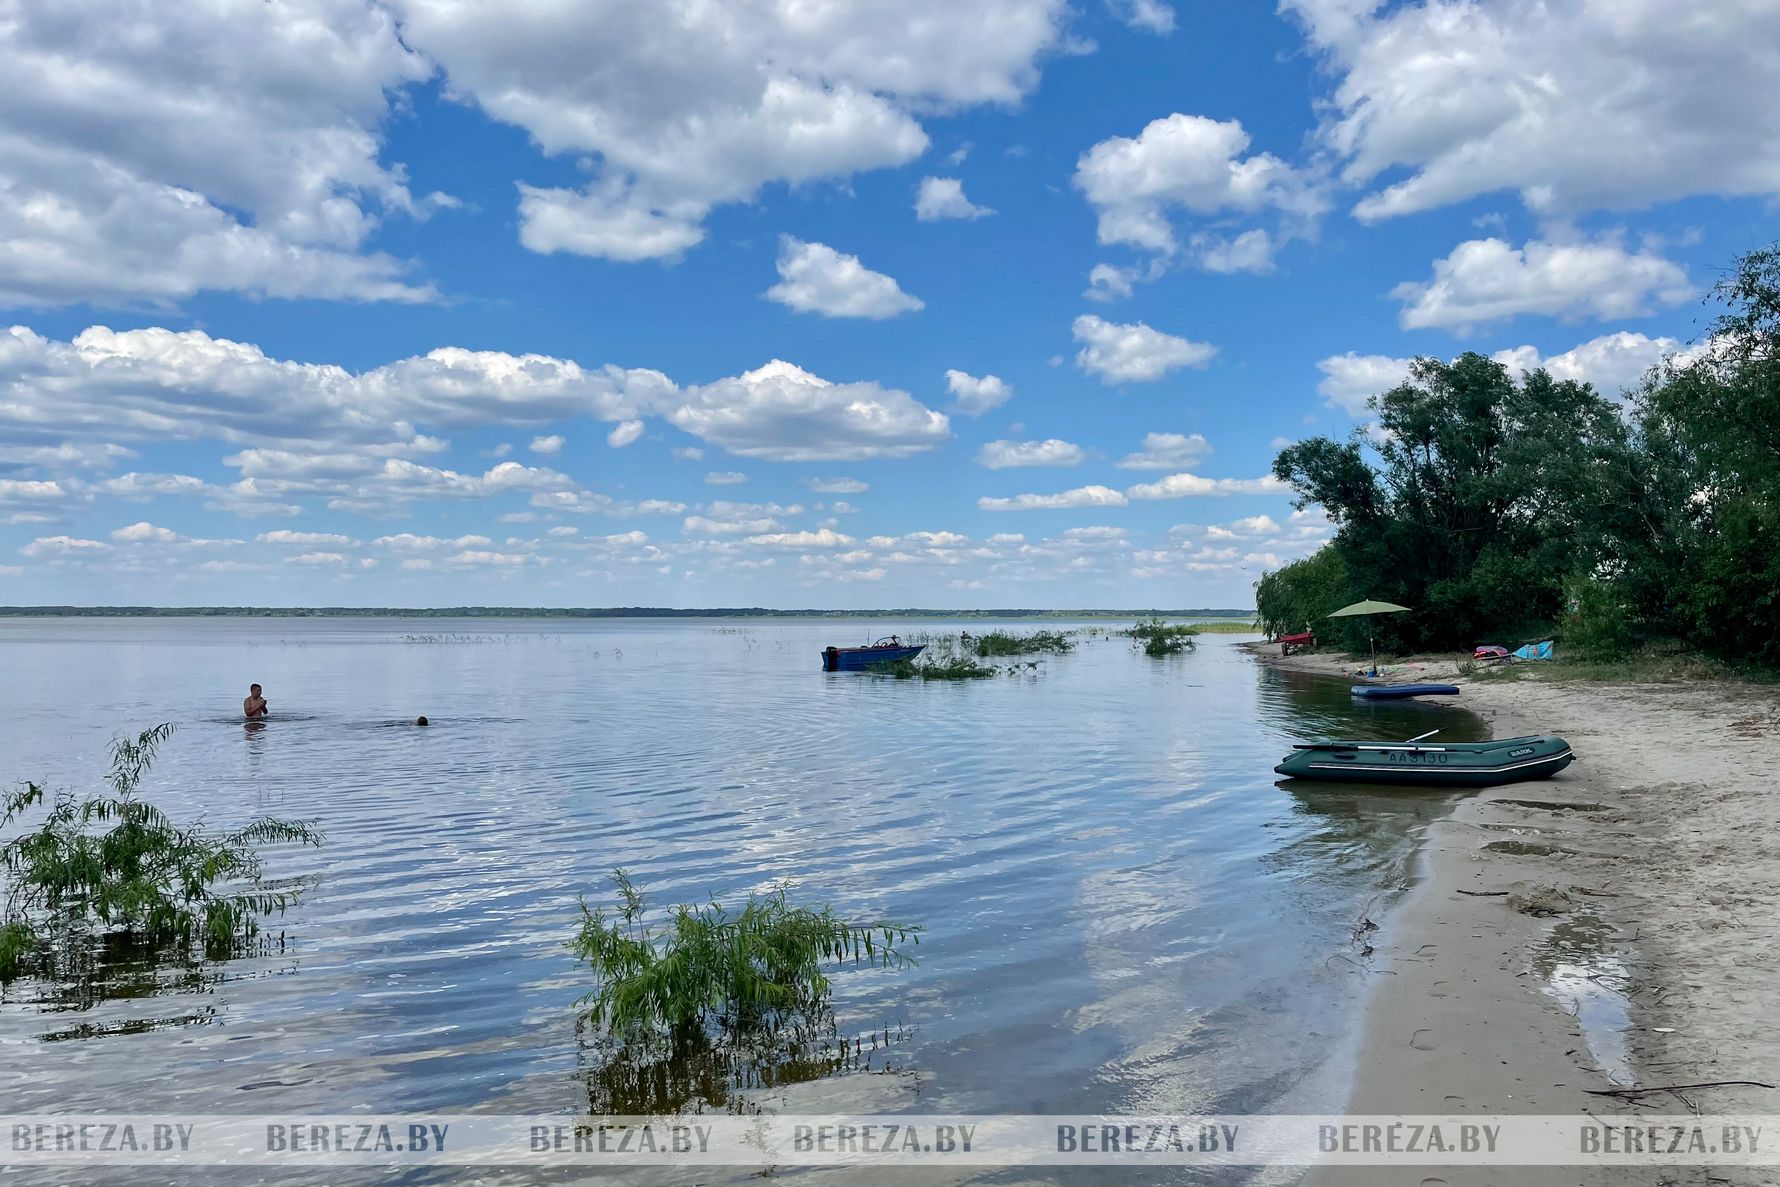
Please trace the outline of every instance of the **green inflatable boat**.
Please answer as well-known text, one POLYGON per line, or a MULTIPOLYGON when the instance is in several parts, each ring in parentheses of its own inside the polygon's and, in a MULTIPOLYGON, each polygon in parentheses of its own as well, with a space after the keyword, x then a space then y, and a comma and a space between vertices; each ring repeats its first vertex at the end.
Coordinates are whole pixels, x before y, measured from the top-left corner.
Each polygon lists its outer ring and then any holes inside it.
POLYGON ((1274 768, 1277 774, 1300 779, 1428 786, 1481 787, 1550 777, 1571 763, 1574 756, 1568 743, 1556 736, 1532 736, 1485 742, 1427 742, 1417 739, 1401 742, 1324 741, 1296 745, 1293 752, 1274 768))

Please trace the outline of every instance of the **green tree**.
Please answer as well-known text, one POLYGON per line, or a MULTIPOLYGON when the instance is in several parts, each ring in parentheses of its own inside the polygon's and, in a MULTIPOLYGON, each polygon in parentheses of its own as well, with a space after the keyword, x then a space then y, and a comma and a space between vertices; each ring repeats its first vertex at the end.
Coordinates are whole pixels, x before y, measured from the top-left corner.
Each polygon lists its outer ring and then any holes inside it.
POLYGON ((1636 470, 1622 485, 1622 502, 1609 509, 1606 558, 1599 577, 1611 589, 1610 602, 1639 637, 1668 636, 1733 660, 1780 667, 1780 246, 1745 254, 1713 293, 1725 307, 1704 344, 1689 357, 1654 371, 1635 400, 1636 470))
POLYGON ((1298 507, 1320 504, 1338 528, 1333 546, 1347 573, 1351 594, 1410 605, 1414 612, 1377 620, 1380 645, 1389 648, 1463 647, 1486 638, 1513 638, 1549 629, 1563 614, 1565 580, 1597 552, 1603 509, 1616 495, 1614 475, 1629 469, 1629 433, 1615 405, 1586 384, 1557 380, 1541 369, 1516 381, 1502 363, 1468 352, 1449 364, 1429 357, 1415 360, 1408 381, 1370 401, 1376 425, 1343 443, 1320 437, 1289 446, 1276 457, 1273 473, 1296 490, 1298 507))
POLYGON ((1353 591, 1341 553, 1332 543, 1310 556, 1265 574, 1256 585, 1256 610, 1263 633, 1273 636, 1314 630, 1322 643, 1354 651, 1367 645, 1363 618, 1328 620, 1326 615, 1360 598, 1353 591))

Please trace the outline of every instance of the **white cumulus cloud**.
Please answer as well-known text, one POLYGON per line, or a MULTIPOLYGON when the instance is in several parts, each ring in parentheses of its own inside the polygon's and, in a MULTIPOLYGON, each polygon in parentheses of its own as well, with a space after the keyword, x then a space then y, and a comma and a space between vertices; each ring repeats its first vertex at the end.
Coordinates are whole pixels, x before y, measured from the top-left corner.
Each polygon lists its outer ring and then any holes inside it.
POLYGON ((1171 371, 1184 367, 1204 368, 1218 352, 1216 347, 1158 331, 1142 322, 1127 324, 1114 323, 1093 315, 1077 316, 1073 324, 1074 338, 1085 345, 1076 355, 1077 366, 1108 384, 1156 381, 1171 371))
POLYGON ((102 541, 60 535, 52 537, 39 537, 21 548, 19 552, 28 557, 51 556, 68 556, 103 552, 111 547, 102 541))
POLYGON ((402 42, 393 13, 371 0, 293 0, 276 4, 125 6, 88 0, 12 5, 0 25, 0 195, 0 304, 147 304, 176 302, 208 289, 287 298, 422 301, 438 296, 403 263, 367 245, 389 215, 420 216, 448 200, 410 194, 400 165, 383 162, 380 126, 391 111, 390 96, 433 72, 424 57, 402 42))
POLYGON ((259 534, 255 539, 261 543, 310 547, 334 548, 352 546, 358 542, 352 538, 341 534, 284 530, 277 530, 259 534))
POLYGON ((186 538, 172 530, 144 521, 112 531, 111 538, 116 541, 130 543, 177 543, 186 538))
POLYGON ((715 206, 749 201, 769 183, 801 185, 908 163, 930 145, 918 115, 988 104, 1013 104, 1037 86, 1040 61, 1065 39, 1066 0, 853 0, 841 5, 799 0, 731 0, 725 4, 592 2, 535 6, 519 21, 504 7, 445 0, 390 0, 401 16, 401 37, 443 69, 448 94, 526 132, 550 157, 587 161, 594 175, 579 188, 524 185, 520 192, 521 240, 531 250, 576 252, 622 260, 677 256, 703 240, 705 218, 715 206))
POLYGON ((979 509, 989 511, 1018 511, 1118 507, 1127 506, 1128 498, 1118 491, 1101 485, 1090 485, 1052 494, 1040 494, 1028 493, 1006 498, 982 497, 978 500, 979 509))
POLYGON ((1176 15, 1172 7, 1161 0, 1108 0, 1108 6, 1117 17, 1132 28, 1160 35, 1167 35, 1175 29, 1176 15))
POLYGON ((1682 351, 1682 344, 1673 337, 1650 337, 1640 333, 1621 331, 1592 339, 1564 352, 1543 358, 1535 348, 1528 346, 1498 352, 1494 357, 1515 372, 1523 372, 1542 367, 1558 379, 1591 383, 1603 394, 1613 396, 1638 387, 1647 371, 1665 358, 1682 351))
POLYGON ((1168 476, 1154 483, 1139 484, 1129 488, 1126 493, 1132 499, 1155 500, 1190 497, 1285 492, 1288 488, 1284 483, 1270 475, 1252 479, 1206 478, 1186 472, 1168 476))
POLYGON ((868 382, 836 384, 786 362, 778 360, 740 376, 686 389, 683 403, 668 413, 668 419, 679 428, 740 456, 782 461, 841 461, 906 456, 933 448, 950 436, 948 417, 922 405, 905 392, 868 382))
POLYGON ((1117 464, 1120 469, 1152 470, 1175 469, 1196 464, 1211 454, 1213 448, 1202 434, 1152 433, 1145 434, 1140 450, 1124 457, 1117 464))
MULTIPOLYGON (((1531 344, 1496 351, 1492 358, 1508 367, 1515 377, 1542 367, 1556 379, 1590 383, 1605 395, 1614 396, 1638 386, 1647 371, 1667 357, 1688 354, 1680 341, 1671 337, 1651 337, 1640 333, 1621 331, 1593 338, 1561 353, 1545 356, 1531 344)), ((1327 403, 1357 417, 1367 415, 1366 401, 1408 381, 1412 359, 1350 352, 1318 361, 1317 367, 1324 373, 1317 390, 1327 398, 1327 403)))
POLYGON ((828 494, 857 494, 864 493, 870 489, 869 484, 860 480, 842 477, 825 479, 813 478, 806 480, 806 484, 813 492, 828 494))
POLYGON ((777 266, 780 282, 767 290, 767 298, 800 312, 812 312, 831 317, 849 317, 881 320, 924 308, 924 302, 904 292, 892 277, 864 267, 857 257, 842 253, 824 244, 803 241, 791 236, 783 236, 777 266))
POLYGON ((764 534, 747 537, 743 542, 749 545, 774 549, 801 550, 849 546, 856 542, 854 537, 825 528, 813 530, 764 534))
POLYGON ((1531 209, 1561 215, 1600 207, 1637 208, 1694 194, 1780 195, 1780 106, 1770 102, 1780 79, 1780 13, 1771 0, 1725 0, 1682 7, 1646 2, 1479 0, 1385 5, 1347 0, 1288 0, 1338 79, 1320 138, 1345 164, 1345 180, 1364 185, 1389 175, 1391 183, 1362 197, 1355 211, 1364 220, 1410 214, 1505 190, 1518 191, 1531 209))
POLYGON ((1052 439, 1022 442, 1003 440, 989 441, 980 450, 977 458, 978 464, 991 469, 1050 466, 1069 466, 1079 464, 1086 455, 1080 446, 1060 439, 1052 439))
POLYGON ((1682 268, 1650 251, 1630 252, 1616 242, 1554 243, 1534 240, 1517 249, 1499 238, 1463 242, 1435 264, 1431 281, 1400 283, 1390 294, 1404 304, 1399 319, 1404 328, 1467 327, 1524 314, 1605 319, 1644 314, 1652 301, 1674 305, 1694 295, 1682 268))
POLYGON ((160 328, 120 331, 95 325, 63 343, 16 325, 0 333, 0 429, 23 439, 80 437, 101 431, 110 437, 184 439, 207 437, 232 442, 298 441, 377 446, 376 456, 432 452, 442 443, 415 432, 416 422, 442 427, 530 423, 581 416, 617 421, 672 401, 675 386, 659 371, 583 367, 568 359, 446 347, 357 373, 335 365, 273 359, 253 344, 160 328))
POLYGON ((936 221, 952 219, 974 220, 994 213, 992 209, 974 204, 965 196, 961 179, 927 176, 919 184, 915 206, 918 221, 936 221))
POLYGON ((1323 375, 1316 388, 1330 406, 1339 408, 1354 416, 1365 415, 1369 398, 1396 387, 1408 378, 1411 359, 1380 355, 1360 355, 1351 351, 1341 355, 1324 358, 1316 364, 1323 375))
POLYGON ((946 373, 948 390, 954 398, 956 410, 962 415, 978 416, 994 409, 1007 401, 1012 395, 1012 387, 999 377, 989 374, 979 377, 957 369, 948 369, 946 373))
MULTIPOLYGON (((1228 214, 1251 216, 1270 211, 1294 219, 1309 219, 1322 211, 1325 201, 1310 180, 1283 160, 1268 153, 1246 155, 1251 137, 1238 120, 1219 121, 1202 116, 1177 113, 1151 121, 1136 138, 1115 136, 1095 144, 1079 158, 1073 182, 1097 213, 1099 243, 1128 245, 1154 253, 1171 254, 1181 249, 1173 219, 1176 212, 1206 218, 1228 214)), ((1230 271, 1235 260, 1251 263, 1260 241, 1252 240, 1235 255, 1225 245, 1222 270, 1230 271)))

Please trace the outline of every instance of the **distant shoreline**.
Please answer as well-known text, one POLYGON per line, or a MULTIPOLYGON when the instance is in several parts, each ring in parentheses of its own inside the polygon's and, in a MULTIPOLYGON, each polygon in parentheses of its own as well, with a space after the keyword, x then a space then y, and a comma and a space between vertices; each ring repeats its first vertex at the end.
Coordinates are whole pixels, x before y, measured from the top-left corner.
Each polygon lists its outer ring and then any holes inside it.
POLYGON ((302 607, 0 606, 0 618, 410 618, 497 619, 721 618, 936 619, 1126 619, 1151 617, 1254 620, 1253 609, 1027 609, 957 610, 918 608, 854 610, 814 609, 774 609, 761 607, 684 609, 653 607, 564 608, 468 606, 437 608, 361 607, 302 607))

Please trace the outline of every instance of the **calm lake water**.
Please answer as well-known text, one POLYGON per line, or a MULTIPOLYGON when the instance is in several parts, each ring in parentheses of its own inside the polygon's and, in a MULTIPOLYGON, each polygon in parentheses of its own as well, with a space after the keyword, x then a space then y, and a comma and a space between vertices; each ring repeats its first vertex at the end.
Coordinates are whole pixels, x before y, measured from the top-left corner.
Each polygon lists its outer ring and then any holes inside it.
POLYGON ((882 634, 956 633, 960 624, 718 620, 539 622, 227 620, 0 620, 0 779, 93 787, 112 736, 167 720, 179 726, 143 789, 175 814, 224 825, 258 813, 312 819, 328 836, 323 850, 274 852, 269 873, 313 877, 303 900, 270 930, 284 942, 261 956, 137 977, 95 993, 25 981, 0 998, 0 1089, 7 1111, 274 1112, 422 1111, 577 1112, 606 1092, 577 1030, 575 1001, 591 984, 566 951, 582 895, 606 900, 611 867, 625 867, 657 904, 737 896, 782 883, 851 917, 892 917, 925 925, 917 968, 836 977, 838 1024, 862 1052, 827 1077, 735 1092, 712 1108, 950 1112, 1217 1112, 1339 1109, 1344 1057, 1363 987, 1351 930, 1409 877, 1415 834, 1451 806, 1442 795, 1281 789, 1270 766, 1304 735, 1479 737, 1476 719, 1447 709, 1353 703, 1344 684, 1262 668, 1224 636, 1202 636, 1196 653, 1157 661, 1103 635, 1021 677, 949 684, 821 673, 818 649, 882 634), (237 717, 249 681, 263 682, 275 718, 249 733, 237 717))

